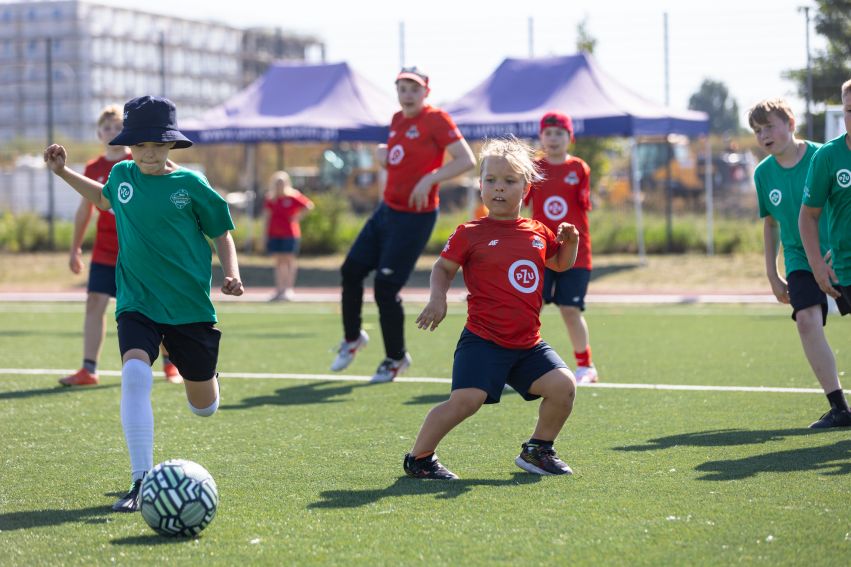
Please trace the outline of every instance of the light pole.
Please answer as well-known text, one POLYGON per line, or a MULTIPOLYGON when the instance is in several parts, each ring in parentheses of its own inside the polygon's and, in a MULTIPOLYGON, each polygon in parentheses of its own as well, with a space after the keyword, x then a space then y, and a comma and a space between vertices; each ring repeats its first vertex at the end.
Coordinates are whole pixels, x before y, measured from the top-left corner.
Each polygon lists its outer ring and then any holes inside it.
POLYGON ((805 16, 805 24, 806 28, 805 32, 806 44, 806 97, 807 139, 812 140, 814 135, 814 129, 813 118, 811 108, 811 104, 813 96, 811 55, 810 48, 810 27, 809 6, 799 7, 799 11, 803 11, 805 16))

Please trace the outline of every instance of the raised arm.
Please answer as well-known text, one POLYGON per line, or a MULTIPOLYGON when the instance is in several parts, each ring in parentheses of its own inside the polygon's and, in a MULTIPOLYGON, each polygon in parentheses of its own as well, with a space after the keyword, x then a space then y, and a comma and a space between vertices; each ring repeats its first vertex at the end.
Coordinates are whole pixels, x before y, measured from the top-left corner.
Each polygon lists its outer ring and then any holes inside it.
POLYGON ((802 205, 799 215, 799 230, 808 261, 819 286, 827 295, 837 298, 841 295, 833 286, 833 282, 838 283, 838 279, 834 271, 826 262, 821 254, 818 224, 822 209, 802 205))
POLYGON ((44 153, 44 159, 48 168, 65 181, 76 191, 93 204, 101 209, 106 210, 112 207, 110 203, 102 194, 103 185, 80 174, 70 169, 66 166, 67 154, 65 148, 57 144, 53 144, 46 149, 44 153))
POLYGON ((462 138, 447 146, 446 150, 452 158, 439 168, 427 174, 420 179, 414 188, 409 199, 409 204, 419 210, 426 206, 430 190, 433 185, 453 178, 475 167, 475 160, 472 151, 466 141, 462 138))
POLYGON ((460 267, 458 263, 440 257, 433 266, 430 278, 430 299, 416 321, 419 329, 434 331, 446 316, 447 310, 447 294, 452 281, 460 267))
POLYGON ((546 267, 555 271, 562 272, 572 267, 575 263, 578 250, 579 236, 578 230, 574 225, 564 222, 559 225, 556 239, 560 246, 558 252, 546 261, 546 267))
POLYGON ((227 295, 239 296, 243 294, 244 289, 239 270, 235 245, 229 231, 226 232, 215 239, 216 250, 224 273, 224 279, 221 291, 227 295))

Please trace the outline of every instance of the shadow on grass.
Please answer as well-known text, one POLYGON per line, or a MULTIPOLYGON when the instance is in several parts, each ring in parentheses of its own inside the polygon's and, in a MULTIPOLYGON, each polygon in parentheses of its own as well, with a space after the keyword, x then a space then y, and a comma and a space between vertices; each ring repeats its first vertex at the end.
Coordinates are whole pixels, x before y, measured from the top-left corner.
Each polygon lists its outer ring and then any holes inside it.
POLYGON ((56 526, 69 523, 100 524, 107 522, 107 518, 112 512, 107 505, 98 506, 75 510, 52 509, 14 512, 0 514, 0 528, 2 532, 41 527, 56 526))
POLYGON ((346 399, 334 399, 339 397, 351 394, 355 388, 369 386, 364 383, 342 383, 330 381, 322 381, 277 389, 273 394, 243 399, 240 404, 221 406, 221 410, 246 409, 266 405, 300 405, 337 403, 347 401, 346 399))
POLYGON ((353 508, 368 505, 389 497, 415 495, 432 495, 443 499, 456 498, 470 491, 476 486, 502 487, 537 483, 543 479, 538 475, 517 472, 509 479, 500 480, 492 479, 464 479, 448 481, 414 479, 407 477, 398 478, 391 486, 383 489, 365 490, 336 490, 320 492, 320 496, 323 500, 310 504, 307 508, 353 508))
POLYGON ((424 404, 435 405, 446 401, 450 398, 448 393, 446 394, 431 394, 415 396, 412 398, 404 402, 405 405, 419 405, 424 404))
POLYGON ((144 535, 132 536, 114 539, 109 542, 113 545, 155 546, 160 545, 171 545, 192 542, 198 538, 198 536, 190 537, 170 537, 162 536, 152 532, 152 533, 144 535))
POLYGON ((40 396, 60 394, 70 395, 73 393, 97 391, 110 388, 115 388, 120 386, 120 384, 105 384, 105 385, 78 387, 65 387, 60 385, 37 389, 5 392, 0 392, 0 400, 22 399, 40 396))
POLYGON ((730 429, 716 430, 683 434, 651 439, 645 445, 635 445, 613 448, 620 451, 647 451, 670 448, 680 446, 694 446, 705 447, 761 444, 771 441, 778 441, 790 437, 809 435, 815 435, 825 431, 806 428, 796 428, 794 429, 755 430, 730 429))
POLYGON ((823 471, 823 474, 831 476, 851 474, 851 440, 843 440, 830 445, 788 450, 736 459, 712 461, 697 466, 695 470, 706 473, 697 480, 718 481, 740 480, 753 477, 760 473, 773 473, 796 472, 812 470, 823 471))

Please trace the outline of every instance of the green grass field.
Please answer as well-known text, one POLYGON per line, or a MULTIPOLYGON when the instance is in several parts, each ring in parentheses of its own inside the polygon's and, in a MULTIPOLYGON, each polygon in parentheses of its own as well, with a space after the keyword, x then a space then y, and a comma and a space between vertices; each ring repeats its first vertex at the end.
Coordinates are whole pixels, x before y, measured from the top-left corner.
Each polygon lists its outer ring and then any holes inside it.
MULTIPOLYGON (((438 452, 443 462, 463 479, 455 482, 425 482, 404 478, 400 464, 429 408, 448 397, 449 384, 414 380, 373 386, 357 381, 238 377, 246 373, 325 374, 341 330, 337 306, 325 304, 247 305, 219 305, 222 331, 222 407, 215 417, 203 420, 189 413, 181 387, 167 384, 158 373, 153 393, 156 425, 155 461, 183 457, 203 464, 216 478, 221 498, 217 518, 199 539, 174 541, 154 534, 139 515, 112 514, 107 508, 128 485, 128 462, 119 420, 120 379, 106 375, 99 387, 80 390, 59 389, 57 374, 0 373, 0 565, 183 564, 205 565, 428 564, 437 565, 550 564, 573 565, 846 565, 851 554, 851 430, 814 432, 805 428, 827 408, 822 394, 582 387, 574 411, 556 447, 577 473, 571 477, 539 477, 521 472, 512 461, 533 427, 538 405, 507 393, 499 405, 486 407, 446 437, 438 452)), ((647 384, 816 388, 785 307, 700 306, 626 307, 594 305, 587 312, 597 365, 606 385, 647 384)), ((82 304, 0 304, 0 369, 75 369, 79 363, 82 304)), ((458 304, 435 334, 417 331, 412 322, 419 306, 408 305, 408 342, 415 361, 407 377, 449 378, 453 348, 464 321, 464 305, 458 304)), ((343 376, 370 375, 383 354, 374 306, 368 305, 365 318, 374 340, 343 376)), ((833 318, 827 329, 842 373, 851 367, 847 321, 833 318)), ((566 334, 555 310, 545 310, 543 336, 570 362, 566 334)), ((110 327, 101 362, 102 370, 120 369, 114 330, 110 327)))

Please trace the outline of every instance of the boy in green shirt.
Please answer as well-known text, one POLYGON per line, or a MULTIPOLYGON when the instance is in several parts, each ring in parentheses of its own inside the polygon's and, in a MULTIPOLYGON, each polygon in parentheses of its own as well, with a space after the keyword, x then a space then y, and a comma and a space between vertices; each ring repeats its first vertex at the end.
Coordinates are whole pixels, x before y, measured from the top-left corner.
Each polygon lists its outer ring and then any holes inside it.
MULTIPOLYGON (((776 98, 762 101, 749 110, 749 122, 759 144, 769 155, 755 169, 754 176, 760 215, 764 220, 765 263, 767 276, 772 290, 778 301, 793 306, 792 317, 795 321, 806 357, 828 400, 831 409, 809 427, 818 428, 851 425, 851 417, 838 377, 834 353, 827 342, 823 328, 827 318, 827 297, 820 288, 809 266, 798 228, 798 222, 807 171, 819 145, 795 138, 795 117, 786 102, 776 98), (783 244, 786 280, 779 276, 777 266, 779 246, 783 244)), ((816 227, 821 233, 822 248, 816 247, 821 258, 825 255, 828 242, 825 222, 816 227)))
POLYGON ((176 109, 169 99, 147 96, 133 99, 124 105, 123 130, 109 145, 129 146, 133 160, 115 164, 104 186, 66 167, 67 152, 61 145, 51 145, 45 152, 45 161, 50 169, 101 210, 114 210, 120 250, 116 267, 116 315, 122 363, 121 422, 131 459, 131 490, 111 507, 117 512, 131 512, 139 510, 141 480, 153 466, 152 362, 157 359, 159 343, 164 343, 183 378, 190 409, 199 416, 212 416, 219 404, 219 390, 216 370, 220 332, 214 325, 217 319, 210 297, 211 273, 211 250, 205 236, 214 240, 224 272, 223 293, 237 296, 243 293, 234 243, 229 231, 234 228, 226 201, 213 190, 201 174, 174 166, 168 159, 169 149, 190 147, 192 143, 177 129, 176 109))

